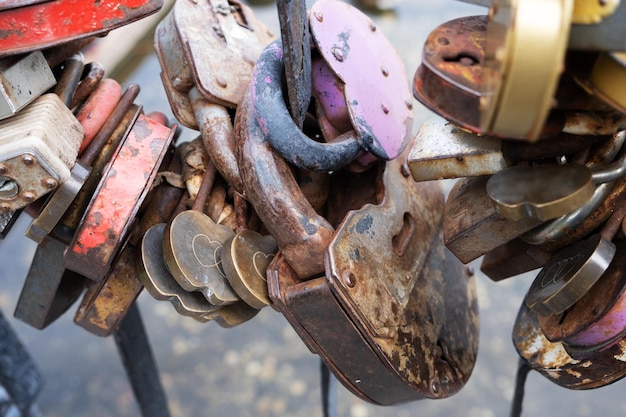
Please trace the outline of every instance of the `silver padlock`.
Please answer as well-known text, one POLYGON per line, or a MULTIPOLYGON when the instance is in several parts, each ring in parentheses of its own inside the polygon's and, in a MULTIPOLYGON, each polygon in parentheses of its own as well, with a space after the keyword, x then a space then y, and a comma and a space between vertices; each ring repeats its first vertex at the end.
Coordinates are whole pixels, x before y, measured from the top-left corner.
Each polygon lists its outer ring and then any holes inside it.
POLYGON ((70 177, 70 168, 75 164, 79 147, 83 137, 83 127, 56 94, 44 94, 13 117, 0 122, 0 212, 4 213, 24 207, 44 195, 55 189, 70 177))
POLYGON ((11 116, 15 114, 35 99, 44 93, 57 83, 52 71, 41 51, 36 51, 18 59, 14 57, 7 57, 0 60, 0 120, 11 116))

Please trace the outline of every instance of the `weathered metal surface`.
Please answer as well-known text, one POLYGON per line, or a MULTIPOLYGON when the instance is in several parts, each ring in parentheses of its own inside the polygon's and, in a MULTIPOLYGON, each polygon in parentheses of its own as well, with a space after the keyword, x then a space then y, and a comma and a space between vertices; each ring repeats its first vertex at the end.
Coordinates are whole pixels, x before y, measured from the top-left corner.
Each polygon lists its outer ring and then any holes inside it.
POLYGON ((580 208, 592 197, 595 189, 592 179, 592 171, 587 166, 572 163, 566 164, 543 164, 535 166, 516 166, 505 169, 491 176, 487 182, 486 189, 489 196, 493 201, 499 214, 507 218, 518 220, 530 217, 545 221, 557 218, 580 208))
POLYGON ((407 145, 412 126, 412 99, 403 62, 393 46, 382 32, 370 18, 353 6, 341 1, 331 0, 321 0, 312 4, 310 12, 310 28, 313 39, 322 56, 338 77, 343 81, 345 94, 353 126, 356 129, 361 147, 382 159, 389 160, 398 157, 407 145))
POLYGON ((439 117, 431 117, 424 122, 416 136, 408 156, 408 166, 415 181, 423 181, 495 174, 508 166, 501 150, 501 140, 491 137, 481 137, 463 130, 446 120, 439 117))
POLYGON ((626 344, 624 340, 613 346, 586 359, 580 360, 572 358, 567 352, 561 342, 552 343, 545 336, 541 330, 535 313, 522 304, 515 323, 512 337, 515 348, 522 359, 526 361, 531 368, 536 370, 553 383, 569 389, 580 390, 598 388, 614 382, 626 376, 626 344))
POLYGON ((74 200, 64 214, 58 227, 54 228, 54 236, 69 245, 83 215, 102 176, 102 172, 116 151, 123 138, 127 136, 142 109, 138 106, 132 105, 132 101, 123 106, 124 98, 94 140, 80 158, 80 162, 91 167, 91 171, 74 200))
POLYGON ((615 245, 598 234, 596 234, 560 251, 551 258, 533 282, 525 298, 526 305, 540 315, 559 314, 569 308, 585 294, 600 278, 608 268, 615 254, 615 245))
POLYGON ((73 108, 83 102, 86 98, 90 96, 104 77, 105 71, 102 65, 97 62, 91 62, 85 65, 83 78, 80 81, 72 98, 69 108, 73 108))
MULTIPOLYGON (((413 93, 416 99, 430 109, 464 129, 476 133, 482 133, 480 126, 480 98, 483 85, 483 68, 485 61, 485 53, 487 30, 487 16, 471 16, 452 20, 441 25, 431 32, 424 45, 422 63, 418 68, 414 76, 413 93)), ((540 135, 541 138, 554 136, 560 132, 564 124, 563 116, 554 112, 548 119, 540 135)), ((502 136, 500 132, 491 132, 492 135, 502 136)))
POLYGON ((607 347, 609 343, 613 341, 617 342, 624 337, 625 328, 623 317, 626 282, 626 276, 623 272, 626 265, 626 248, 623 241, 616 241, 617 251, 611 264, 599 280, 574 305, 563 313, 537 317, 542 331, 548 340, 552 342, 557 342, 561 341, 565 344, 593 349, 597 351, 607 347))
POLYGON ((311 53, 310 49, 311 37, 305 0, 278 0, 276 4, 278 13, 281 35, 285 68, 285 74, 290 113, 295 123, 302 128, 311 97, 311 53))
POLYGON ((541 221, 534 219, 525 219, 517 221, 504 218, 498 214, 486 191, 487 176, 482 176, 458 180, 449 195, 445 206, 444 215, 443 231, 446 245, 463 263, 467 263, 479 257, 501 245, 540 225, 541 221))
POLYGON ((138 306, 134 304, 129 308, 129 313, 122 322, 119 330, 115 335, 115 341, 140 410, 143 416, 166 417, 170 416, 168 405, 164 390, 160 380, 157 365, 143 324, 138 306))
POLYGON ((551 255, 540 251, 537 246, 530 245, 519 238, 516 238, 486 253, 483 258, 481 263, 480 270, 493 281, 499 281, 541 268, 549 259, 551 255))
POLYGON ((106 33, 111 30, 130 23, 158 11, 163 6, 163 0, 126 0, 122 2, 117 0, 91 0, 87 1, 69 0, 54 0, 3 11, 0 26, 0 50, 2 55, 12 54, 45 48, 86 37, 106 33), (64 16, 63 20, 57 17, 64 16))
POLYGON ((38 329, 43 329, 60 317, 79 298, 85 287, 85 279, 72 271, 67 271, 59 261, 62 257, 67 245, 52 238, 44 237, 39 244, 36 250, 15 308, 14 316, 29 325, 38 329))
MULTIPOLYGON (((331 240, 334 230, 332 226, 312 208, 300 190, 294 178, 290 167, 273 149, 257 121, 253 111, 250 95, 246 94, 237 112, 235 124, 237 143, 237 155, 241 174, 246 191, 247 198, 270 233, 276 240, 279 248, 302 280, 324 272, 324 252, 331 240)), ((275 51, 280 53, 278 46, 275 51)))
POLYGON ((144 287, 138 277, 136 269, 137 252, 131 245, 126 245, 114 262, 112 266, 100 282, 91 282, 75 314, 74 322, 91 333, 104 338, 116 332, 125 316, 144 287))
POLYGON ((102 281, 117 251, 123 243, 139 209, 154 179, 173 137, 173 131, 169 128, 140 115, 127 136, 105 169, 99 184, 81 222, 65 257, 65 264, 67 268, 75 271, 96 281, 102 281))
POLYGON ((221 254, 222 267, 231 286, 242 300, 252 307, 260 309, 270 304, 267 287, 266 270, 277 251, 276 241, 271 235, 263 236, 251 230, 245 230, 238 233, 224 244, 221 254))
POLYGON ((0 310, 0 383, 7 392, 11 400, 23 415, 30 415, 30 409, 39 393, 43 387, 44 381, 44 377, 13 329, 0 310))
POLYGON ((195 116, 198 123, 204 145, 217 169, 231 187, 243 195, 245 191, 242 180, 240 175, 235 153, 235 135, 232 117, 224 106, 210 103, 200 95, 197 89, 193 88, 189 93, 189 98, 191 102, 195 116))
POLYGON ((25 206, 53 190, 61 183, 70 177, 70 167, 75 163, 79 147, 83 134, 83 129, 74 116, 55 94, 47 94, 40 97, 14 117, 0 122, 0 175, 3 181, 3 189, 0 195, 0 211, 5 213, 25 206))
POLYGON ((460 263, 445 253, 441 228, 443 202, 443 193, 436 183, 415 183, 402 168, 402 158, 387 163, 383 177, 384 197, 378 205, 367 204, 363 208, 349 212, 339 227, 327 251, 326 263, 327 277, 334 294, 353 321, 385 363, 421 395, 432 398, 443 398, 457 392, 468 380, 476 358, 478 342, 478 312, 473 281, 466 276, 460 263), (445 306, 455 305, 454 310, 445 306))
POLYGON ((215 223, 210 217, 199 211, 188 210, 176 216, 167 224, 163 240, 163 249, 166 263, 171 273, 181 287, 187 291, 200 291, 204 294, 208 301, 215 305, 230 304, 237 302, 239 298, 228 283, 221 264, 221 252, 226 241, 234 236, 234 232, 228 227, 215 223))
POLYGON ((540 138, 552 107, 554 97, 563 67, 567 45, 568 34, 572 19, 574 0, 530 1, 530 2, 503 1, 490 10, 481 85, 480 114, 480 131, 485 134, 497 134, 505 137, 516 138, 533 142, 540 138), (542 61, 542 65, 534 64, 542 61))
POLYGON ((593 112, 569 112, 566 116, 565 124, 563 128, 563 132, 578 135, 598 135, 602 136, 613 135, 626 127, 626 114, 613 111, 595 111, 593 112))
POLYGON ((56 80, 50 67, 41 51, 36 51, 26 56, 17 58, 11 57, 4 58, 0 60, 0 119, 4 119, 13 115, 56 84, 56 80))
POLYGON ((85 64, 84 59, 84 55, 81 53, 77 53, 67 58, 62 65, 63 70, 58 78, 58 81, 54 89, 54 93, 58 95, 62 102, 69 107, 73 96, 82 76, 85 64))
POLYGON ((90 168, 84 166, 80 163, 76 163, 72 168, 70 178, 58 187, 46 202, 44 206, 26 229, 25 236, 40 244, 45 236, 49 234, 59 222, 67 210, 85 182, 90 172, 90 168))
POLYGON ((321 171, 333 171, 339 169, 353 161, 361 150, 355 130, 345 134, 330 143, 320 143, 310 138, 301 131, 291 118, 283 98, 282 83, 283 66, 282 55, 282 49, 280 41, 274 41, 261 54, 255 67, 250 85, 250 95, 255 117, 260 128, 273 148, 289 162, 299 167, 321 171))
POLYGON ((100 81, 94 90, 76 112, 76 117, 83 127, 84 135, 83 140, 79 149, 79 154, 82 154, 107 121, 117 106, 121 99, 122 95, 122 88, 118 82, 112 79, 107 78, 100 81))

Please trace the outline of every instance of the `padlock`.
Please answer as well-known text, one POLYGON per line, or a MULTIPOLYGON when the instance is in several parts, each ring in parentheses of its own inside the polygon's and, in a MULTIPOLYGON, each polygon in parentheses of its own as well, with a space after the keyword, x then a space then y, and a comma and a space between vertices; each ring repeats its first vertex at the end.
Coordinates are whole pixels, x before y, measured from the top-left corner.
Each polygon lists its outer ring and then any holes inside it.
POLYGON ((249 91, 244 97, 238 109, 235 122, 235 129, 237 140, 237 158, 245 188, 247 200, 252 204, 256 212, 269 232, 276 240, 279 248, 299 276, 305 280, 324 271, 323 254, 331 240, 334 230, 327 220, 320 216, 306 200, 292 174, 290 167, 283 158, 276 153, 268 142, 254 114, 249 91))
POLYGON ((410 400, 447 397, 460 389, 467 379, 474 363, 477 345, 477 309, 472 278, 463 273, 463 267, 444 249, 440 226, 443 198, 441 190, 436 184, 414 183, 400 160, 387 162, 383 178, 385 189, 383 198, 376 204, 367 204, 360 209, 348 212, 326 253, 326 277, 315 278, 302 282, 279 252, 268 269, 269 292, 276 308, 282 312, 311 350, 318 354, 346 387, 361 398, 374 403, 388 405, 410 400), (463 348, 456 348, 456 340, 463 341, 463 348), (454 309, 446 308, 447 302, 456 305, 454 309), (403 350, 410 345, 411 353, 403 350), (347 350, 336 346, 350 346, 347 350), (433 324, 427 328, 422 327, 427 323, 433 324))
POLYGON ((120 146, 107 166, 65 256, 65 267, 79 273, 95 281, 101 281, 108 270, 116 253, 122 245, 127 236, 136 214, 156 176, 157 171, 173 138, 173 130, 140 114, 131 130, 120 146))
POLYGON ((1 96, 0 103, 0 120, 12 116, 24 107, 56 84, 56 80, 52 71, 41 51, 36 51, 22 57, 6 57, 0 60, 0 92, 1 96))
POLYGON ((53 190, 70 177, 70 168, 75 163, 79 146, 83 135, 82 127, 74 116, 55 94, 46 94, 33 102, 18 114, 0 123, 0 174, 2 181, 2 192, 0 196, 0 210, 5 213, 25 206, 53 190))
POLYGON ((539 137, 548 116, 556 90, 564 61, 574 5, 574 0, 535 1, 511 1, 498 2, 497 7, 491 7, 487 30, 485 61, 483 66, 480 105, 480 129, 482 133, 496 132, 506 137, 519 138, 535 142, 539 137), (534 66, 537 59, 543 64, 534 66))
POLYGON ((79 39, 107 33, 111 30, 130 23, 158 11, 163 5, 163 0, 141 0, 129 2, 124 2, 113 0, 81 2, 79 6, 74 1, 62 0, 52 0, 23 6, 2 11, 2 19, 0 25, 0 30, 5 34, 0 41, 0 49, 2 55, 16 54, 46 48, 79 39), (60 21, 58 16, 64 16, 60 21))
POLYGON ((516 221, 504 218, 498 214, 486 191, 488 176, 481 176, 458 180, 451 191, 446 202, 444 213, 443 230, 446 246, 464 263, 468 263, 501 245, 542 224, 540 220, 529 218, 516 221))
POLYGON ((582 390, 597 388, 610 384, 626 376, 626 364, 622 359, 626 351, 626 342, 622 340, 615 345, 584 360, 575 359, 568 354, 561 342, 552 343, 546 337, 541 330, 535 313, 522 303, 515 322, 512 335, 514 346, 520 356, 532 369, 536 370, 550 381, 558 385, 569 389, 582 390))
POLYGON ((85 278, 71 271, 65 270, 64 265, 58 261, 62 258, 67 245, 48 236, 44 236, 36 250, 14 311, 14 316, 18 319, 37 329, 43 329, 60 317, 73 305, 80 296, 85 288, 85 278))
POLYGON ((486 253, 483 258, 481 263, 480 270, 493 281, 498 281, 528 272, 541 268, 549 261, 551 254, 541 251, 538 246, 531 245, 519 238, 516 238, 486 253))
POLYGON ((526 305, 539 315, 559 314, 571 307, 598 281, 609 267, 615 255, 616 247, 611 241, 620 229, 626 212, 625 206, 620 206, 611 216, 599 233, 592 236, 560 251, 552 257, 532 283, 525 299, 526 305))
MULTIPOLYGON (((25 231, 25 235, 35 241, 40 243, 44 236, 50 233, 59 222, 85 183, 91 171, 92 160, 102 149, 104 145, 103 141, 99 140, 93 145, 95 149, 91 149, 88 158, 82 156, 72 168, 70 178, 60 185, 50 197, 25 231)), ((121 97, 121 88, 118 83, 113 80, 107 79, 100 84, 101 88, 97 88, 85 104, 91 107, 97 101, 103 100, 106 104, 102 107, 97 107, 103 111, 78 111, 77 118, 86 133, 79 149, 79 155, 82 155, 92 141, 94 137, 110 117, 113 110, 109 111, 110 104, 106 100, 118 100, 112 103, 116 107, 121 97), (110 93, 112 97, 105 100, 102 96, 103 92, 110 93), (119 96, 115 93, 119 92, 119 96)))
POLYGON ((210 303, 216 305, 233 304, 240 300, 226 279, 221 264, 221 253, 224 243, 234 235, 233 231, 227 227, 216 223, 207 215, 202 213, 215 179, 216 170, 214 165, 208 160, 200 187, 191 210, 187 210, 177 215, 169 221, 164 232, 163 243, 163 251, 166 264, 170 272, 182 288, 187 291, 200 291, 210 303))
POLYGON ((79 83, 73 96, 72 101, 68 107, 73 109, 84 101, 87 97, 91 95, 94 90, 103 78, 105 73, 105 71, 101 64, 97 62, 91 62, 86 65, 83 73, 83 77, 79 83))

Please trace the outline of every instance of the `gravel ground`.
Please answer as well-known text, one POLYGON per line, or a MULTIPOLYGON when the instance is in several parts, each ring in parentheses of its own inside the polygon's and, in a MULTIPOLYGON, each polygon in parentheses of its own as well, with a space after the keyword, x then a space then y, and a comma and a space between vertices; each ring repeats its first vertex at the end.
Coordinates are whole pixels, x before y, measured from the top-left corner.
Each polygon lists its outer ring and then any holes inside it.
MULTIPOLYGON (((177 315, 170 304, 155 301, 145 291, 139 298, 139 303, 158 364, 173 416, 321 416, 318 358, 310 353, 283 317, 267 307, 252 320, 234 329, 223 329, 213 323, 202 324, 177 315)), ((10 317, 15 328, 46 376, 47 383, 38 400, 39 407, 45 416, 138 416, 139 412, 111 338, 101 339, 73 325, 73 310, 43 331, 35 330, 10 317)), ((342 387, 338 387, 338 415, 354 417, 389 416, 448 416, 491 417, 508 415, 513 391, 517 356, 510 340, 511 329, 523 295, 533 279, 533 274, 494 284, 479 273, 477 279, 481 318, 481 330, 479 356, 471 379, 459 394, 444 400, 428 400, 391 407, 377 407, 359 400, 342 387)), ((450 0, 404 0, 394 13, 375 16, 376 22, 397 48, 411 77, 419 63, 421 48, 428 33, 439 24, 458 16, 484 13, 484 9, 450 0)), ((580 392, 569 391, 551 383, 536 373, 531 373, 527 385, 523 416, 561 415, 570 417, 625 412, 626 406, 619 396, 623 382, 602 389, 580 392)), ((3 271, 1 279, 0 305, 6 316, 11 316, 36 245, 22 235, 29 219, 23 215, 7 240, 0 242, 3 271)), ((122 81, 140 83, 142 91, 137 101, 146 111, 159 110, 171 115, 160 81, 158 62, 149 44, 137 50, 137 64, 122 81)), ((258 16, 277 31, 274 5, 254 6, 258 16)), ((429 113, 416 102, 414 131, 429 113)), ((185 130, 181 140, 192 139, 197 133, 185 130)))

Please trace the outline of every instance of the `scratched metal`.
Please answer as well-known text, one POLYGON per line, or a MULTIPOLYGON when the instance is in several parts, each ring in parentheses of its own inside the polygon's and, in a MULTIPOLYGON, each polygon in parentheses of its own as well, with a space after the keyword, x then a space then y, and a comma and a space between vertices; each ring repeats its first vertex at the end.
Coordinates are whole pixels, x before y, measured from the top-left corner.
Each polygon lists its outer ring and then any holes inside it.
POLYGON ((499 246, 540 225, 542 221, 535 219, 525 219, 517 221, 507 219, 499 215, 486 191, 486 186, 489 176, 481 176, 463 179, 458 181, 451 190, 446 202, 443 217, 443 231, 446 245, 463 263, 467 263, 483 255, 499 246))
MULTIPOLYGON (((210 0, 199 2, 178 1, 174 5, 171 13, 174 24, 168 27, 170 41, 177 42, 173 39, 172 26, 176 28, 178 35, 178 43, 183 47, 167 53, 179 53, 178 60, 186 62, 193 74, 194 83, 203 96, 213 102, 236 108, 250 79, 253 67, 264 46, 273 39, 273 35, 264 24, 255 18, 251 8, 234 0, 210 0)), ((176 65, 166 72, 174 87, 186 94, 192 86, 189 82, 188 69, 176 65), (177 78, 176 68, 182 69, 181 80, 177 78), (179 81, 183 82, 177 87, 179 81)))
POLYGON ((13 194, 0 196, 0 211, 5 213, 25 206, 58 187, 58 185, 70 177, 70 169, 75 163, 83 133, 82 127, 71 112, 55 94, 46 94, 39 97, 26 108, 13 117, 0 121, 0 175, 13 182, 15 186, 13 194))
POLYGON ((574 359, 567 352, 561 342, 552 343, 545 336, 541 330, 536 315, 522 303, 513 330, 513 341, 515 348, 522 359, 526 361, 531 368, 536 370, 550 381, 565 388, 576 390, 583 390, 601 387, 612 383, 626 376, 626 341, 622 340, 617 344, 584 360, 574 359))
POLYGON ((15 54, 49 47, 86 37, 106 33, 113 29, 133 22, 158 11, 163 6, 163 0, 126 0, 122 2, 115 0, 54 0, 3 11, 0 26, 0 55, 15 54))
POLYGON ((598 281, 570 308, 561 314, 552 314, 538 317, 538 322, 543 333, 549 341, 590 348, 605 347, 612 341, 618 341, 624 337, 623 321, 620 317, 623 309, 624 291, 626 287, 626 275, 623 270, 626 265, 626 247, 623 240, 615 241, 617 249, 615 256, 607 270, 598 281), (605 331, 592 337, 585 337, 585 333, 596 327, 602 327, 605 331))
POLYGON ((107 272, 116 253, 123 243, 134 220, 137 212, 155 178, 157 170, 161 163, 173 138, 174 131, 144 116, 140 115, 122 144, 103 173, 101 180, 75 234, 65 258, 65 267, 96 281, 101 281, 107 272))
POLYGON ((379 205, 366 204, 363 208, 349 212, 339 227, 327 251, 327 275, 333 292, 356 325, 382 357, 397 374, 424 397, 441 398, 454 394, 464 385, 472 371, 476 357, 478 342, 478 311, 473 280, 469 280, 460 263, 451 256, 445 255, 441 227, 444 198, 439 185, 432 183, 416 183, 403 168, 402 157, 387 164, 383 178, 385 194, 379 205), (444 263, 451 269, 440 269, 444 263))
MULTIPOLYGON (((485 59, 487 20, 486 16, 471 16, 451 20, 441 25, 431 32, 424 45, 422 61, 414 76, 413 93, 416 99, 433 111, 465 129, 474 133, 481 133, 479 126, 480 115, 479 110, 479 101, 482 82, 482 70, 485 59)), ((559 133, 564 125, 563 114, 553 112, 548 119, 541 133, 541 137, 550 137, 559 133)))
MULTIPOLYGON (((249 92, 244 97, 236 115, 235 125, 237 140, 237 157, 248 200, 254 207, 259 217, 277 242, 279 248, 302 280, 324 272, 324 252, 331 240, 334 230, 325 218, 319 215, 307 201, 293 176, 290 166, 275 152, 262 131, 254 114, 249 92)), ((286 114, 289 122, 295 127, 287 112, 286 114)), ((280 48, 276 46, 276 51, 280 53, 280 48)))
POLYGON ((356 8, 342 1, 330 0, 319 0, 312 5, 310 12, 310 26, 312 38, 321 54, 334 72, 344 82, 345 94, 353 125, 357 131, 361 146, 379 158, 387 160, 397 158, 407 146, 413 122, 411 91, 407 82, 407 74, 402 60, 388 39, 370 18, 356 8))
POLYGON ((321 143, 310 138, 300 130, 291 117, 283 97, 283 87, 282 82, 284 69, 281 44, 279 40, 270 44, 261 54, 254 71, 250 85, 250 94, 254 112, 259 127, 269 142, 287 161, 299 167, 320 171, 335 171, 347 165, 355 159, 361 150, 356 132, 351 130, 330 143, 321 143))
POLYGON ((320 121, 320 127, 327 141, 334 139, 339 134, 344 133, 352 129, 352 125, 344 91, 344 86, 340 79, 336 76, 323 58, 317 56, 312 59, 312 93, 315 98, 317 107, 318 118, 322 115, 338 134, 330 134, 329 131, 324 129, 324 124, 320 121))

